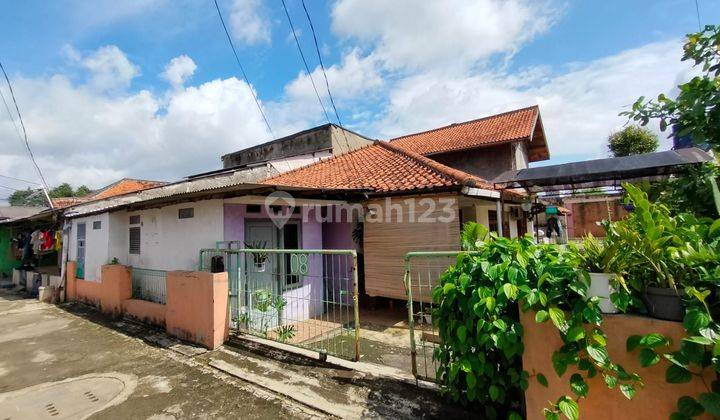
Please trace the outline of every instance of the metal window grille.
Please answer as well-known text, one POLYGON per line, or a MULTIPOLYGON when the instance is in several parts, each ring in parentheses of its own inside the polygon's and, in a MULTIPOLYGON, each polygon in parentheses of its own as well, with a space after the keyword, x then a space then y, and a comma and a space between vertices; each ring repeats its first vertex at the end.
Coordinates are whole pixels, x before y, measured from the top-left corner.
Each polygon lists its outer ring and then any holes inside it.
POLYGON ((141 222, 141 218, 140 215, 129 216, 129 224, 133 225, 142 223, 141 222))
POLYGON ((129 227, 129 254, 140 254, 141 250, 141 227, 129 227))
POLYGON ((93 224, 93 230, 97 230, 101 229, 102 225, 101 221, 94 221, 93 224))
POLYGON ((138 268, 132 267, 132 298, 139 299, 162 304, 166 304, 166 284, 167 272, 162 270, 157 270, 138 268))

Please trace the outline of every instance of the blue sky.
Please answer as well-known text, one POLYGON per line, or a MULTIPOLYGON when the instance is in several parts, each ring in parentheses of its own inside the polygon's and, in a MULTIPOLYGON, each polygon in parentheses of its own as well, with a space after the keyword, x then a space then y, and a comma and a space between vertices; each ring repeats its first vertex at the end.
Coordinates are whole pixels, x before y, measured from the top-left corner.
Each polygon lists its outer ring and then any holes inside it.
MULTIPOLYGON (((694 71, 680 61, 682 36, 698 27, 694 0, 618 1, 491 0, 432 2, 361 0, 307 0, 341 118, 347 126, 369 136, 381 139, 539 103, 550 144, 552 163, 605 156, 604 143, 608 134, 625 124, 617 113, 639 96, 667 92, 694 71)), ((13 79, 33 147, 51 185, 68 182, 99 187, 123 176, 168 180, 217 168, 222 154, 271 139, 240 76, 223 33, 212 0, 60 1, 32 1, 7 3, 0 18, 0 58, 13 79)), ((261 100, 275 135, 283 135, 325 122, 292 38, 280 0, 219 0, 251 84, 261 100)), ((0 174, 37 180, 4 109, 0 121, 0 174)), ((319 88, 323 86, 310 30, 299 0, 286 0, 303 49, 319 88)), ((720 2, 699 0, 702 24, 717 23, 720 17, 720 2)), ((18 189, 23 183, 2 182, 18 189)))

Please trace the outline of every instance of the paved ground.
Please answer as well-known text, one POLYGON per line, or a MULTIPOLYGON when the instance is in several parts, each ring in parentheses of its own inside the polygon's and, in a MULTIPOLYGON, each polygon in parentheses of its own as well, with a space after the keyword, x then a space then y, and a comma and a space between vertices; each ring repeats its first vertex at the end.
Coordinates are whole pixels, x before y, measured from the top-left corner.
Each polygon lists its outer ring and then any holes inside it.
POLYGON ((368 365, 359 371, 340 366, 326 364, 265 347, 246 340, 236 340, 218 351, 197 353, 195 348, 175 342, 161 332, 127 320, 112 320, 83 305, 67 304, 57 306, 39 303, 0 289, 0 418, 129 418, 245 418, 390 417, 403 418, 464 417, 470 414, 444 404, 435 391, 408 384, 405 377, 368 365))

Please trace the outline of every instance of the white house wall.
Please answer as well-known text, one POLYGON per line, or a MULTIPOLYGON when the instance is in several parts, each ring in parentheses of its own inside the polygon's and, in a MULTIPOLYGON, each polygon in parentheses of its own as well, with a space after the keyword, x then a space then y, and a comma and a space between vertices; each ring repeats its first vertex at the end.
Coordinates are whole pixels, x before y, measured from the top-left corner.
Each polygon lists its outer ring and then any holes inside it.
POLYGON ((167 206, 163 208, 129 212, 123 211, 73 219, 68 245, 69 260, 77 260, 77 224, 86 222, 85 280, 99 280, 101 266, 110 262, 113 258, 117 258, 119 263, 141 268, 168 270, 197 270, 199 248, 214 248, 217 241, 223 239, 223 211, 222 200, 207 200, 167 206), (141 215, 141 249, 139 255, 129 255, 129 218, 134 215, 141 215), (181 208, 194 208, 194 217, 180 220, 177 211, 181 208), (101 230, 92 230, 93 221, 101 221, 101 230))
POLYGON ((69 239, 69 246, 68 251, 70 260, 77 260, 77 225, 81 223, 86 223, 85 257, 84 279, 90 281, 100 281, 101 267, 109 262, 108 243, 109 245, 109 218, 107 213, 102 213, 97 215, 74 219, 72 221, 72 228, 69 239), (100 229, 93 229, 93 222, 100 221, 100 229))
POLYGON ((121 262, 141 268, 164 270, 193 270, 197 269, 200 248, 214 248, 216 243, 223 239, 223 211, 222 200, 205 200, 168 206, 162 208, 128 212, 119 212, 117 217, 124 221, 117 231, 125 234, 112 235, 110 249, 117 250, 121 262), (128 240, 129 234, 129 217, 139 215, 141 219, 141 243, 139 255, 129 254, 128 240), (180 219, 177 212, 182 208, 193 208, 194 214, 192 218, 180 219))

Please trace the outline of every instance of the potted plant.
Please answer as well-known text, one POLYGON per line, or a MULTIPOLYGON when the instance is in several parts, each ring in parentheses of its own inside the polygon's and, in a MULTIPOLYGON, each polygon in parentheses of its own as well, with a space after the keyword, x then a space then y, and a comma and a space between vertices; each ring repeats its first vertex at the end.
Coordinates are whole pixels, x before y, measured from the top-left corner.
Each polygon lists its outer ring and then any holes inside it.
POLYGON ((713 231, 710 219, 698 219, 694 215, 685 213, 672 215, 666 206, 649 202, 646 193, 636 186, 625 184, 629 202, 634 206, 633 212, 623 220, 606 225, 608 237, 620 244, 619 251, 626 263, 628 284, 641 294, 649 315, 656 318, 681 322, 685 313, 683 304, 684 288, 695 285, 708 270, 712 263, 715 253, 710 244, 713 231))
MULTIPOLYGON (((256 272, 265 272, 268 258, 268 253, 261 251, 259 252, 252 252, 251 255, 252 255, 254 268, 256 272)), ((259 241, 251 243, 244 242, 247 249, 256 250, 262 250, 266 249, 267 241, 259 241)))
POLYGON ((602 242, 597 239, 590 234, 582 241, 582 247, 579 257, 581 262, 580 268, 588 273, 589 287, 587 293, 589 298, 596 297, 600 298, 599 308, 604 313, 609 314, 618 313, 619 309, 611 299, 621 287, 625 288, 624 280, 621 273, 622 256, 618 251, 618 245, 610 241, 602 242))

